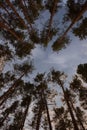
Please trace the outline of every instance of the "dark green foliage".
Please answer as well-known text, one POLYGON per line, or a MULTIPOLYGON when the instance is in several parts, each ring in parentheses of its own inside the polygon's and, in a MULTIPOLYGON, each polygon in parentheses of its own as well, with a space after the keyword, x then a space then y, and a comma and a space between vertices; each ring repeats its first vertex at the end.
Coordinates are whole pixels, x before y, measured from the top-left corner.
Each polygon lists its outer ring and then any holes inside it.
POLYGON ((24 88, 23 92, 24 90, 25 92, 33 94, 33 92, 35 88, 33 87, 35 87, 34 84, 33 84, 29 82, 25 83, 23 90, 24 88))
POLYGON ((84 18, 78 27, 73 28, 73 34, 74 32, 75 36, 77 36, 81 39, 79 40, 83 40, 87 38, 87 18, 84 18))
MULTIPOLYGON (((52 12, 52 10, 55 3, 55 0, 49 1, 51 0, 47 0, 46 3, 46 5, 45 5, 47 9, 48 9, 51 14, 52 12)), ((56 4, 55 12, 57 12, 58 6, 56 4)), ((57 0, 58 4, 61 3, 61 0, 57 0)))
POLYGON ((84 120, 84 116, 83 118, 84 113, 85 112, 81 110, 80 107, 77 107, 76 110, 78 116, 83 123, 84 120))
POLYGON ((27 62, 22 63, 24 64, 16 64, 14 65, 14 69, 20 73, 21 71, 22 75, 24 72, 24 74, 28 74, 28 73, 32 72, 33 69, 32 62, 29 63, 29 61, 27 62))
POLYGON ((53 35, 54 37, 57 33, 57 29, 52 27, 52 29, 51 27, 49 32, 49 26, 47 26, 41 33, 41 38, 40 39, 41 43, 44 47, 48 47, 47 46, 49 43, 51 39, 52 41, 53 35))
POLYGON ((62 105, 60 108, 55 108, 54 111, 55 112, 54 116, 54 120, 56 124, 55 125, 55 130, 66 130, 67 128, 70 129, 72 128, 72 124, 70 119, 68 119, 68 111, 66 110, 65 109, 62 105))
POLYGON ((10 50, 8 45, 5 43, 4 45, 0 45, 0 57, 5 56, 6 56, 7 59, 11 58, 12 54, 11 55, 11 50, 10 50))
POLYGON ((41 42, 40 41, 39 34, 38 35, 37 30, 36 32, 35 30, 31 32, 30 37, 30 38, 34 44, 37 43, 41 42))
POLYGON ((57 108, 53 110, 55 111, 57 117, 60 118, 61 118, 61 117, 64 112, 64 108, 62 106, 61 108, 57 108))
POLYGON ((2 72, 0 75, 0 88, 3 88, 4 90, 5 85, 9 83, 10 82, 15 80, 15 75, 11 73, 8 71, 7 72, 3 74, 2 72))
POLYGON ((7 108, 3 113, 4 115, 8 113, 12 113, 14 110, 15 112, 15 110, 18 105, 18 101, 15 101, 10 108, 7 108))
MULTIPOLYGON (((23 114, 23 113, 24 112, 20 111, 16 113, 15 116, 14 123, 13 124, 13 128, 17 128, 17 130, 20 130, 22 124, 23 114)), ((9 127, 9 129, 10 129, 10 128, 9 127)))
POLYGON ((62 49, 66 48, 69 43, 70 43, 70 39, 67 37, 65 37, 61 43, 61 38, 60 38, 56 41, 53 43, 52 47, 53 51, 60 51, 62 49))
POLYGON ((35 48, 34 47, 34 45, 30 43, 25 42, 23 43, 19 42, 15 44, 16 55, 17 55, 21 58, 26 57, 24 56, 30 55, 31 49, 35 48))
POLYGON ((35 82, 39 82, 38 83, 43 81, 44 77, 44 74, 38 74, 35 78, 35 80, 34 78, 35 82))
POLYGON ((65 75, 63 72, 57 71, 55 71, 54 68, 51 72, 51 77, 52 75, 51 80, 52 81, 58 83, 59 85, 63 84, 63 81, 61 79, 62 76, 66 76, 65 75))
POLYGON ((87 64, 85 63, 86 64, 82 64, 78 65, 77 72, 77 73, 81 75, 82 79, 86 82, 87 82, 87 64))
MULTIPOLYGON (((67 47, 70 42, 70 38, 66 36, 72 27, 72 25, 76 24, 73 33, 78 36, 82 39, 86 38, 87 32, 86 33, 87 18, 84 18, 77 28, 77 23, 82 17, 81 17, 86 10, 82 9, 85 2, 81 0, 75 3, 75 0, 67 1, 66 7, 67 11, 64 13, 68 20, 72 20, 70 26, 66 29, 65 33, 64 32, 66 25, 69 26, 65 20, 65 25, 61 24, 60 18, 59 11, 62 11, 61 4, 64 1, 60 0, 46 0, 48 1, 40 0, 0 0, 0 36, 2 37, 2 41, 8 41, 6 42, 0 43, 0 58, 6 57, 6 60, 9 60, 9 69, 11 64, 12 68, 8 70, 3 71, 0 74, 0 90, 1 94, 0 101, 0 115, 1 113, 0 122, 0 130, 23 130, 25 125, 25 121, 27 121, 29 126, 28 130, 29 129, 38 130, 42 129, 47 130, 52 130, 53 124, 56 130, 77 130, 81 127, 77 116, 77 114, 83 124, 84 124, 84 113, 81 108, 87 109, 87 101, 86 99, 87 95, 87 91, 86 87, 82 83, 82 82, 79 78, 79 76, 75 76, 69 86, 66 87, 64 83, 66 76, 63 72, 52 69, 48 76, 46 73, 37 73, 35 77, 32 77, 31 73, 34 69, 31 59, 31 52, 37 44, 43 45, 44 47, 51 46, 54 51, 59 51, 67 47), (56 94, 62 103, 62 106, 57 106, 61 104, 56 104, 55 103, 56 107, 54 106, 56 94), (74 19, 80 14, 81 10, 83 11, 78 19, 74 19), (60 89, 56 93, 56 88, 60 85, 60 89), (55 19, 58 15, 58 21, 55 21, 55 19), (76 101, 80 104, 78 108, 76 101), (13 122, 11 122, 11 117, 12 115, 13 122), (74 127, 75 123, 77 127, 74 127), (64 35, 61 36, 62 32, 64 35), (53 112, 54 114, 54 119, 53 116, 53 112), (42 22, 43 16, 44 18, 42 22), (9 105, 9 107, 6 106, 9 105), (73 122, 74 119, 74 124, 73 122)), ((87 64, 78 66, 77 72, 84 81, 87 82, 87 64)), ((84 8, 87 5, 85 4, 84 8)))
POLYGON ((85 88, 80 89, 79 94, 79 99, 81 102, 81 106, 85 109, 87 110, 87 88, 83 87, 85 88))
POLYGON ((77 3, 76 0, 68 0, 67 3, 68 10, 68 14, 67 14, 70 19, 72 20, 78 15, 82 8, 83 2, 82 2, 79 0, 77 3))
POLYGON ((57 126, 56 126, 55 130, 66 130, 66 125, 64 121, 64 119, 62 119, 59 121, 59 125, 57 126))
POLYGON ((31 101, 31 97, 29 96, 27 96, 23 98, 21 104, 22 108, 23 107, 27 106, 28 102, 30 103, 31 101))
MULTIPOLYGON (((79 80, 79 76, 76 76, 73 80, 70 85, 71 90, 76 93, 76 97, 78 95, 79 100, 81 105, 84 109, 87 109, 87 99, 86 101, 87 97, 86 99, 87 95, 87 89, 82 82, 80 78, 79 80)), ((81 79, 82 77, 82 79, 86 84, 87 80, 87 64, 85 63, 86 64, 82 64, 78 65, 77 72, 80 76, 81 79)))
POLYGON ((1 118, 0 119, 0 127, 4 125, 5 124, 3 124, 6 119, 7 118, 9 114, 14 113, 16 108, 17 108, 18 104, 18 101, 15 101, 13 104, 2 113, 3 117, 1 118))
POLYGON ((81 80, 80 81, 76 75, 73 79, 74 80, 70 83, 70 87, 73 91, 78 92, 78 91, 82 85, 81 80))

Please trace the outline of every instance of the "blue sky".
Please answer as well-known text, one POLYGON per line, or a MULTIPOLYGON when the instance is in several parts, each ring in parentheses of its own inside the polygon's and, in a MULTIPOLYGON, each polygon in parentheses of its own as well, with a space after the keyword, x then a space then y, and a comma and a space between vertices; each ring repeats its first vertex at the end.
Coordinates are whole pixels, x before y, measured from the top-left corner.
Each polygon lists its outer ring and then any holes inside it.
MULTIPOLYGON (((68 76, 68 81, 70 82, 73 76, 75 75, 76 71, 78 65, 81 64, 87 63, 87 40, 83 40, 82 42, 79 38, 74 36, 70 33, 72 41, 71 42, 66 48, 61 50, 62 51, 57 52, 53 52, 51 46, 53 41, 50 42, 47 48, 44 48, 39 45, 38 44, 34 50, 32 50, 31 57, 32 58, 34 62, 35 70, 33 72, 32 76, 28 77, 28 79, 25 76, 25 80, 30 80, 30 78, 31 78, 35 77, 35 74, 39 73, 37 72, 42 73, 46 72, 48 73, 53 66, 56 70, 59 70, 65 72, 68 76)), ((50 17, 49 13, 46 9, 46 11, 42 13, 39 20, 35 20, 37 21, 35 25, 36 26, 40 29, 50 17), (39 21, 39 25, 38 23, 39 21)), ((12 66, 12 63, 14 64, 15 60, 18 63, 22 63, 22 61, 18 59, 15 59, 18 57, 14 57, 14 59, 13 59, 11 64, 9 61, 6 65, 6 68, 5 66, 4 71, 11 70, 12 66)), ((60 14, 58 15, 56 14, 54 18, 55 21, 61 19, 63 14, 60 11, 60 14)), ((60 97, 58 97, 57 101, 60 105, 61 104, 60 99, 60 97)), ((30 58, 26 58, 24 59, 29 61, 30 58)), ((55 88, 58 90, 59 92, 59 88, 55 88)), ((64 0, 64 4, 66 1, 67 0, 64 0)), ((61 11, 63 12, 65 11, 63 10, 61 11)), ((63 28, 62 25, 61 28, 63 28)), ((60 24, 61 26, 61 21, 60 24)))
MULTIPOLYGON (((35 70, 33 73, 34 74, 38 72, 49 72, 49 70, 53 67, 58 70, 63 71, 70 77, 71 77, 75 74, 77 66, 82 63, 86 63, 87 61, 87 40, 80 41, 80 39, 79 38, 74 36, 69 32, 71 36, 71 40, 72 40, 70 44, 64 49, 63 49, 57 53, 58 52, 53 52, 51 46, 53 41, 50 42, 47 48, 44 49, 44 48, 39 45, 38 44, 34 50, 32 50, 32 56, 31 56, 34 62, 35 70)), ((40 29, 42 28, 45 23, 50 17, 50 15, 48 11, 47 10, 42 13, 41 14, 41 15, 37 21, 36 19, 36 22, 34 26, 35 26, 40 29), (38 23, 39 21, 39 25, 38 23)), ((58 11, 58 15, 57 13, 54 17, 54 21, 60 20, 62 19, 60 18, 62 18, 64 11, 65 13, 65 9, 63 6, 62 10, 58 11)), ((11 65, 11 63, 7 63, 9 64, 6 64, 6 66, 4 70, 5 70, 9 69, 8 70, 12 68, 11 65)), ((21 62, 21 60, 20 60, 16 58, 15 58, 13 62, 15 61, 17 62, 21 62)), ((63 26, 61 26, 61 20, 60 22, 60 24, 58 23, 60 27, 63 28, 63 26)), ((66 0, 63 1, 66 2, 66 0)))
POLYGON ((87 40, 80 41, 79 39, 74 37, 71 43, 64 49, 63 49, 57 53, 58 52, 53 52, 49 46, 46 50, 45 48, 45 50, 39 46, 36 47, 32 52, 32 57, 34 60, 36 71, 43 72, 45 71, 46 72, 50 70, 50 68, 54 67, 55 68, 59 70, 63 71, 70 76, 73 76, 76 71, 78 65, 83 63, 87 63, 87 40))
MULTIPOLYGON (((82 40, 82 41, 77 37, 75 37, 71 32, 73 30, 69 30, 71 31, 68 33, 70 35, 71 43, 64 49, 63 49, 57 53, 58 52, 53 52, 51 46, 53 42, 51 39, 51 41, 48 46, 48 47, 44 49, 43 47, 39 46, 38 46, 33 50, 32 51, 32 59, 34 59, 35 66, 36 70, 34 71, 39 72, 49 72, 49 70, 53 67, 58 70, 63 71, 70 77, 72 77, 76 72, 77 66, 80 64, 87 63, 87 40, 82 40)), ((54 17, 53 21, 55 22, 56 21, 60 21, 60 23, 58 23, 56 24, 62 28, 60 29, 64 28, 63 24, 61 24, 61 21, 63 15, 66 11, 64 6, 62 9, 58 11, 58 12, 54 17)), ((40 27, 37 21, 36 24, 41 30, 41 23, 42 25, 50 18, 49 11, 48 13, 47 11, 40 15, 43 17, 40 17, 39 22, 41 22, 40 27)), ((65 3, 68 0, 64 0, 65 3)), ((70 25, 66 25, 64 26, 68 26, 70 25)), ((54 38, 53 39, 54 41, 54 38)))

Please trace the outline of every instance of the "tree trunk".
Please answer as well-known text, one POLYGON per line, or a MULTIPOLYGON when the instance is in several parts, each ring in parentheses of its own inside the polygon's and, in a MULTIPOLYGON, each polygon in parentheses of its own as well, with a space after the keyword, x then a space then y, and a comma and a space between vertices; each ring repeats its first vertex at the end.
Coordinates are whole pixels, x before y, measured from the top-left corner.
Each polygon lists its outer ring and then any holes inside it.
MULTIPOLYGON (((24 115, 22 122, 22 124, 20 130, 24 130, 23 129, 25 122, 28 112, 30 103, 30 100, 27 101, 27 106, 25 110, 24 115)), ((30 97, 29 96, 29 98, 30 98, 30 97)))
MULTIPOLYGON (((9 19, 15 20, 12 14, 9 13, 9 12, 3 4, 0 4, 0 6, 4 11, 5 9, 5 12, 9 15, 7 16, 11 18, 9 19)), ((10 25, 10 24, 9 22, 9 26, 13 26, 14 29, 14 25, 10 25)))
POLYGON ((25 28, 28 28, 21 16, 20 16, 13 5, 10 1, 11 0, 6 0, 6 2, 9 6, 14 12, 15 14, 19 19, 22 24, 25 28))
POLYGON ((42 109, 43 111, 42 104, 40 104, 39 107, 38 116, 36 124, 36 130, 39 130, 40 129, 40 125, 42 114, 42 109))
POLYGON ((80 125, 82 128, 81 130, 85 130, 85 127, 84 127, 82 122, 78 115, 74 106, 72 102, 73 101, 69 101, 73 109, 73 111, 74 111, 76 116, 78 120, 80 125))
POLYGON ((82 9, 79 13, 77 17, 76 15, 76 19, 75 17, 72 22, 69 26, 64 33, 60 38, 60 39, 57 40, 57 43, 61 43, 67 34, 73 26, 80 18, 87 9, 87 1, 86 1, 82 8, 82 9))
POLYGON ((7 13, 10 17, 10 13, 9 12, 4 5, 0 3, 0 7, 4 9, 7 13))
POLYGON ((16 35, 15 31, 14 31, 11 29, 6 25, 1 22, 0 23, 0 27, 5 30, 9 32, 11 33, 9 34, 12 34, 18 41, 22 42, 22 40, 16 35))
POLYGON ((74 128, 74 130, 79 130, 79 129, 76 122, 73 112, 71 107, 66 93, 63 85, 60 80, 60 85, 62 89, 66 103, 71 117, 74 128))
POLYGON ((3 125, 4 120, 5 121, 8 116, 10 112, 6 114, 2 120, 0 118, 0 127, 4 126, 3 125))
POLYGON ((46 109, 47 115, 49 126, 49 130, 52 130, 51 120, 50 117, 49 110, 46 98, 43 90, 43 96, 46 109))
POLYGON ((53 19, 55 13, 55 9, 57 4, 57 0, 54 0, 54 4, 50 18, 48 28, 47 41, 47 43, 50 37, 50 32, 53 19))
POLYGON ((14 91, 18 84, 18 81, 25 75, 23 74, 19 77, 21 78, 18 78, 8 90, 0 97, 0 106, 5 102, 14 91))
POLYGON ((27 21, 30 26, 31 30, 33 30, 33 28, 30 21, 28 14, 28 12, 23 4, 23 2, 24 1, 20 0, 20 4, 23 11, 23 13, 27 21))
MULTIPOLYGON (((1 14, 0 17, 3 23, 6 24, 7 24, 8 28, 12 29, 10 30, 14 29, 13 25, 12 25, 7 21, 5 19, 1 14), (11 28, 11 26, 12 26, 12 27, 11 28)), ((15 31, 14 32, 15 34, 15 31)))

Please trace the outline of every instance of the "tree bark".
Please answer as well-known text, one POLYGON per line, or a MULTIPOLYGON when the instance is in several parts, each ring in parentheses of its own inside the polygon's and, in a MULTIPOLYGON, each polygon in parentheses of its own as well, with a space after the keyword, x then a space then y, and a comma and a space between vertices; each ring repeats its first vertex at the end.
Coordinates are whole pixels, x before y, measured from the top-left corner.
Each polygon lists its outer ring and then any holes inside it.
POLYGON ((15 31, 14 31, 11 29, 6 25, 1 22, 0 23, 0 27, 5 30, 9 32, 10 32, 10 34, 14 36, 18 41, 22 42, 22 40, 16 35, 15 31))
MULTIPOLYGON (((25 110, 24 115, 22 122, 22 124, 20 130, 24 130, 23 129, 26 119, 28 112, 30 103, 30 99, 28 102, 27 100, 27 106, 25 110)), ((29 96, 29 98, 30 98, 30 97, 29 96)))
POLYGON ((20 4, 23 11, 23 13, 27 21, 30 26, 31 30, 33 30, 33 28, 30 21, 28 14, 28 12, 23 4, 23 2, 24 1, 20 0, 20 4))
POLYGON ((4 9, 7 13, 9 15, 11 14, 9 12, 4 5, 0 3, 0 7, 4 9))
POLYGON ((44 89, 43 91, 43 97, 46 109, 47 115, 49 126, 49 130, 53 130, 52 127, 51 121, 50 117, 49 110, 46 98, 44 93, 44 89))
POLYGON ((77 18, 74 18, 72 22, 69 26, 64 33, 60 38, 60 39, 57 40, 57 43, 61 43, 67 34, 73 26, 80 18, 87 9, 87 1, 86 1, 83 6, 82 9, 76 17, 77 18))
POLYGON ((79 121, 79 123, 82 128, 82 130, 86 130, 80 118, 79 117, 73 104, 72 101, 69 101, 71 105, 76 116, 78 121, 79 121))
MULTIPOLYGON (((14 29, 13 25, 12 25, 7 21, 5 19, 1 14, 0 17, 3 23, 6 24, 7 24, 8 28, 10 27, 11 30, 14 29), (11 26, 12 26, 12 27, 11 28, 11 26)), ((15 31, 14 32, 15 34, 15 31)))
POLYGON ((36 130, 39 130, 40 129, 40 125, 42 114, 42 109, 43 111, 42 104, 40 104, 39 107, 38 116, 36 124, 36 130))
POLYGON ((47 43, 50 37, 50 32, 53 19, 55 13, 55 9, 57 4, 57 0, 54 0, 54 4, 50 18, 48 28, 47 41, 47 43))
POLYGON ((24 75, 23 73, 13 84, 4 94, 0 97, 0 106, 5 102, 14 91, 18 84, 18 82, 24 75))
MULTIPOLYGON (((7 14, 10 20, 11 20, 11 19, 15 21, 15 20, 12 14, 10 13, 9 12, 6 7, 2 4, 0 4, 0 6, 7 14)), ((14 25, 11 25, 9 22, 9 26, 13 26, 14 29, 14 25)))
POLYGON ((22 24, 25 28, 28 28, 21 16, 20 16, 13 5, 10 1, 11 0, 6 0, 6 1, 9 6, 14 12, 16 16, 17 16, 22 24))
POLYGON ((74 128, 74 130, 79 130, 79 129, 76 122, 73 112, 71 107, 66 93, 63 85, 60 80, 60 85, 62 89, 66 103, 71 117, 74 128))

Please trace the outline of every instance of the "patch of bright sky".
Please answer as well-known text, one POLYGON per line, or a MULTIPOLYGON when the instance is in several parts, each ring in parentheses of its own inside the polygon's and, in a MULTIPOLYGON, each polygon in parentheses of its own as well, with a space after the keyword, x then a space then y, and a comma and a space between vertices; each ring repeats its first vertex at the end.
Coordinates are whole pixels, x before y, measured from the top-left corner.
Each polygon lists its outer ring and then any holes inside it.
MULTIPOLYGON (((66 49, 63 49, 57 53, 52 51, 51 46, 53 42, 53 41, 50 42, 48 47, 45 49, 44 49, 40 46, 35 46, 37 47, 33 50, 32 51, 32 57, 34 60, 36 70, 34 71, 39 72, 47 72, 53 67, 58 70, 63 71, 70 77, 72 77, 75 73, 78 65, 82 63, 86 63, 87 61, 87 40, 79 41, 81 40, 77 37, 74 37, 69 31, 69 33, 71 36, 72 40, 70 44, 70 45, 67 46, 66 49)), ((49 19, 49 11, 48 13, 47 11, 43 13, 43 16, 41 13, 42 18, 40 26, 38 24, 38 20, 37 23, 36 21, 37 27, 38 25, 41 30, 41 25, 42 23, 45 24, 46 20, 49 19), (45 19, 45 23, 44 21, 45 19)), ((65 8, 63 7, 62 9, 57 12, 59 13, 55 15, 54 18, 55 21, 59 20, 61 21, 63 15, 65 12, 65 8)), ((64 28, 61 25, 61 22, 60 22, 60 25, 59 25, 59 22, 57 25, 58 25, 62 28, 64 28)), ((62 1, 65 3, 66 3, 67 0, 62 1)))
POLYGON ((64 3, 68 2, 66 1, 68 0, 63 0, 64 3))
POLYGON ((48 72, 50 68, 54 67, 54 68, 58 70, 63 71, 70 76, 73 76, 75 73, 78 65, 84 63, 86 63, 87 61, 87 40, 80 41, 78 38, 74 38, 69 46, 66 47, 66 49, 64 49, 57 53, 52 51, 50 47, 50 50, 49 47, 45 50, 39 46, 36 47, 32 52, 32 57, 34 58, 35 68, 36 66, 36 71, 42 72, 46 71, 44 72, 48 72))

